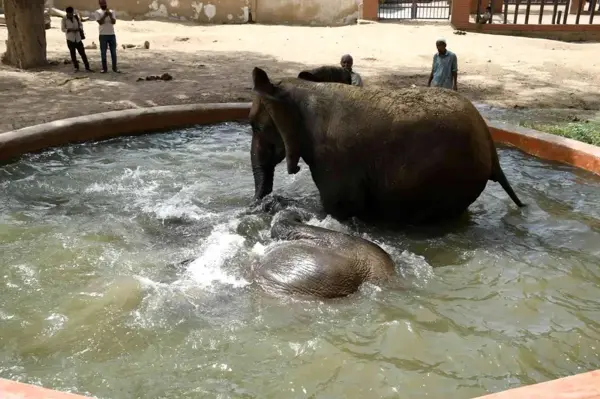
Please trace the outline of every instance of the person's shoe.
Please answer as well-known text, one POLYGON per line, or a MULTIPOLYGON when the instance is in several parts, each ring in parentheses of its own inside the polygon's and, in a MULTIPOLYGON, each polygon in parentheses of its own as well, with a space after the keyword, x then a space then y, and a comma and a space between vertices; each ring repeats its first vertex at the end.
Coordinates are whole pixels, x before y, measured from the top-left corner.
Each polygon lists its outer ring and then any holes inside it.
POLYGON ((122 72, 118 69, 113 69, 113 72, 116 73, 120 73, 122 72))
POLYGON ((87 69, 86 67, 86 71, 91 73, 95 72, 95 71, 88 67, 87 69))
POLYGON ((77 73, 75 72, 79 72, 79 68, 74 68, 74 72, 77 73))
POLYGON ((107 70, 104 70, 104 69, 99 72, 101 73, 107 73, 107 70))

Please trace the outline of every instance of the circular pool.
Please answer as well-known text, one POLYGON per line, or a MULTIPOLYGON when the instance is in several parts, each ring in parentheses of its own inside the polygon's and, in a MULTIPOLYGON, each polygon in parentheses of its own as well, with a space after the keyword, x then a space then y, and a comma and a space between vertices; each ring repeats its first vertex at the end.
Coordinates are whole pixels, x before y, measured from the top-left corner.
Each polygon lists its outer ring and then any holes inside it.
POLYGON ((518 210, 497 183, 491 183, 461 222, 441 227, 412 228, 402 232, 382 231, 356 223, 343 225, 319 212, 318 194, 305 164, 297 175, 289 176, 279 167, 274 186, 277 194, 300 200, 301 206, 315 214, 310 223, 359 234, 377 242, 392 255, 405 282, 404 290, 365 285, 358 294, 336 301, 302 301, 292 298, 273 298, 250 287, 248 269, 269 243, 270 215, 246 212, 254 187, 249 162, 250 133, 246 125, 228 123, 144 136, 68 146, 24 157, 16 163, 0 166, 0 243, 0 377, 108 399, 155 398, 309 398, 424 397, 467 398, 594 369, 600 362, 600 178, 567 166, 547 163, 507 148, 499 148, 501 164, 516 193, 530 206, 518 210), (176 264, 189 257, 195 260, 181 267, 176 264))

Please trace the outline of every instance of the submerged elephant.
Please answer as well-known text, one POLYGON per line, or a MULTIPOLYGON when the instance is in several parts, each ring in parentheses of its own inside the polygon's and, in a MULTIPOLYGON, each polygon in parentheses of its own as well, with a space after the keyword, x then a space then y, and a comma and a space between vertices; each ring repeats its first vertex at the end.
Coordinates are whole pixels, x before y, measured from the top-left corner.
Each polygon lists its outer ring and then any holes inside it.
POLYGON ((255 271, 255 282, 264 290, 272 293, 295 294, 324 298, 342 297, 356 292, 365 281, 376 282, 385 281, 396 275, 394 263, 390 256, 376 244, 359 237, 315 226, 304 224, 302 216, 296 211, 287 209, 279 213, 271 229, 272 238, 285 241, 269 249, 255 271))
POLYGON ((305 72, 305 79, 289 78, 273 84, 264 70, 254 67, 253 78, 255 95, 249 117, 253 131, 251 158, 255 184, 255 199, 261 199, 272 191, 275 166, 286 158, 288 174, 298 173, 300 157, 308 164, 325 211, 340 220, 355 216, 363 220, 398 224, 432 222, 458 217, 478 198, 489 180, 498 182, 519 207, 523 205, 511 187, 500 166, 497 152, 486 122, 470 101, 454 91, 437 88, 416 88, 395 90, 380 88, 360 88, 349 85, 311 82, 305 72))

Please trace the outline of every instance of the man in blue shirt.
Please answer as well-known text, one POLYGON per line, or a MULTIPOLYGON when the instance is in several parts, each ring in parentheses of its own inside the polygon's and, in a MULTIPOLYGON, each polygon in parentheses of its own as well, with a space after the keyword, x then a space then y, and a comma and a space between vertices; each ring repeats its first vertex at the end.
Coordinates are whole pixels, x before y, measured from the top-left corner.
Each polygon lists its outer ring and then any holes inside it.
POLYGON ((454 90, 457 90, 457 58, 454 53, 446 49, 446 43, 445 39, 439 39, 436 42, 436 46, 438 51, 433 57, 432 70, 428 82, 428 86, 442 87, 454 90))

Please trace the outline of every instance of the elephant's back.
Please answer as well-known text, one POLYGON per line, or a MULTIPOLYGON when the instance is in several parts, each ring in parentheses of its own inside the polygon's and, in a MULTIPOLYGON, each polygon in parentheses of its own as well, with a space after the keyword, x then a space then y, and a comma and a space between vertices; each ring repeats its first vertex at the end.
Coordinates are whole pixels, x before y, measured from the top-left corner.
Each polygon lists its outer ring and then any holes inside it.
POLYGON ((388 122, 390 118, 404 122, 412 120, 447 118, 457 113, 466 114, 479 114, 477 110, 469 100, 458 92, 448 89, 433 87, 421 87, 394 89, 382 87, 359 87, 337 83, 294 82, 296 86, 306 91, 308 95, 316 95, 332 106, 320 111, 338 114, 346 109, 345 116, 352 120, 361 121, 366 112, 374 120, 380 120, 388 122), (355 115, 353 119, 350 115, 355 115))
MULTIPOLYGON (((486 153, 488 160, 491 137, 485 121, 471 102, 459 93, 444 88, 411 88, 394 90, 383 88, 363 88, 347 85, 331 83, 309 83, 302 86, 308 93, 306 103, 313 104, 315 109, 307 109, 305 117, 313 121, 317 131, 316 146, 325 149, 341 150, 352 157, 360 156, 367 150, 371 152, 380 150, 387 152, 405 149, 427 153, 441 149, 457 151, 467 151, 468 158, 473 158, 473 154, 486 153), (421 143, 429 143, 423 149, 421 143)), ((485 166, 489 169, 488 165, 479 165, 478 170, 485 166)), ((472 159, 477 162, 481 159, 472 159)))
POLYGON ((314 296, 326 298, 342 297, 357 291, 359 287, 367 278, 366 271, 358 268, 351 258, 349 258, 341 251, 320 246, 310 240, 297 240, 277 243, 267 251, 257 266, 255 280, 266 292, 314 296))
POLYGON ((469 100, 454 91, 438 88, 414 88, 394 90, 373 88, 361 89, 336 85, 328 90, 347 93, 332 102, 339 102, 333 109, 329 124, 344 125, 329 131, 326 141, 338 141, 338 148, 345 147, 355 160, 361 160, 363 165, 368 165, 372 171, 381 171, 380 166, 394 165, 396 170, 417 168, 424 179, 428 171, 435 173, 441 168, 450 173, 463 174, 467 171, 472 178, 476 172, 485 181, 490 176, 492 166, 490 153, 491 139, 487 125, 478 111, 469 100))

